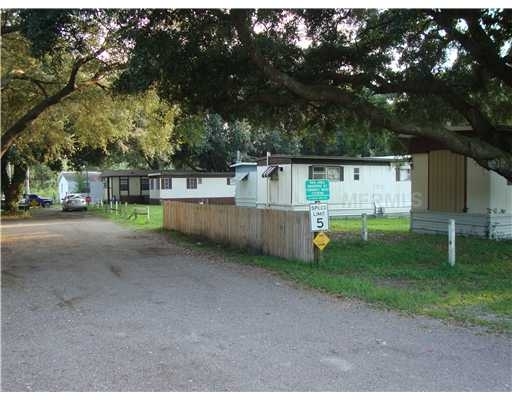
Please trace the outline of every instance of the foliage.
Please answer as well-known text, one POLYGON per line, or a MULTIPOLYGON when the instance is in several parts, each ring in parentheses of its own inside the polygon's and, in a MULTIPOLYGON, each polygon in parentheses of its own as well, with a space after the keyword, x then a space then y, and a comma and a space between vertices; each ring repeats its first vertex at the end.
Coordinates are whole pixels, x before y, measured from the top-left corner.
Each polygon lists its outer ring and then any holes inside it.
POLYGON ((183 140, 182 134, 175 126, 180 114, 179 108, 162 100, 155 91, 151 90, 131 96, 117 96, 120 100, 119 108, 125 110, 128 125, 124 130, 128 133, 124 138, 113 143, 108 150, 108 164, 113 165, 122 163, 131 168, 148 168, 154 170, 163 169, 171 165, 172 155, 183 140))
POLYGON ((5 15, 2 27, 2 58, 7 60, 2 66, 2 100, 7 105, 2 127, 2 157, 20 136, 27 135, 27 129, 43 114, 61 104, 69 97, 88 90, 101 88, 106 91, 105 83, 126 60, 127 42, 119 39, 118 33, 123 28, 114 23, 112 12, 96 10, 12 10, 5 15))
POLYGON ((30 173, 30 184, 31 192, 39 195, 43 197, 51 198, 55 200, 57 195, 57 186, 58 172, 53 170, 45 164, 35 164, 30 167, 29 175, 30 173))
POLYGON ((90 192, 90 188, 86 171, 84 171, 76 174, 76 192, 81 193, 88 193, 90 192))
MULTIPOLYGON (((2 159, 17 165, 20 171, 44 163, 59 171, 66 165, 81 171, 86 165, 98 166, 105 163, 107 157, 114 152, 125 153, 131 147, 147 158, 167 158, 176 107, 169 106, 160 100, 153 90, 137 96, 113 96, 110 89, 112 78, 126 57, 127 42, 116 40, 121 25, 112 23, 113 13, 109 11, 81 10, 10 10, 1 31, 8 30, 2 38, 2 159)), ((15 204, 16 199, 10 199, 9 204, 15 204)), ((10 192, 16 196, 20 189, 10 192)), ((15 185, 21 185, 22 178, 15 185)))
POLYGON ((512 100, 511 44, 512 26, 511 10, 342 10, 338 9, 284 10, 181 10, 136 10, 131 15, 140 21, 138 28, 130 30, 129 36, 135 43, 128 70, 123 73, 118 84, 119 90, 136 91, 155 84, 163 98, 180 103, 185 112, 216 112, 228 121, 247 119, 252 125, 269 124, 281 130, 297 133, 312 123, 327 134, 320 137, 330 140, 337 127, 344 131, 346 127, 361 128, 361 132, 402 134, 422 137, 439 142, 453 151, 473 157, 480 165, 512 178, 512 141, 509 128, 502 127, 511 123, 509 110, 512 100), (471 126, 475 134, 469 136, 447 128, 448 124, 471 126))

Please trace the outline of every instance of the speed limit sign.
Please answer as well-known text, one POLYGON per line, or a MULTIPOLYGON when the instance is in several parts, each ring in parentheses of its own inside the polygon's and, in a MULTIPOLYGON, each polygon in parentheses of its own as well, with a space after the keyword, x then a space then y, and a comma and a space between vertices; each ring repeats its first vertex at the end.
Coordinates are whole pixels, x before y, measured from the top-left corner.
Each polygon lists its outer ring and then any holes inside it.
POLYGON ((310 205, 310 214, 311 230, 312 232, 327 231, 329 228, 328 204, 324 203, 315 203, 310 205))

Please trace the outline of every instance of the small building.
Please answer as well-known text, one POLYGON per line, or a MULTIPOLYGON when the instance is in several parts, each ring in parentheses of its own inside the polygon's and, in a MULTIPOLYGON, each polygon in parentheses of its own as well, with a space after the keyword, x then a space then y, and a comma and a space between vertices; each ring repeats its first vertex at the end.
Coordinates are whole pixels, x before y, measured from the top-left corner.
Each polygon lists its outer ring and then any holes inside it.
POLYGON ((100 202, 103 198, 103 185, 101 179, 101 172, 95 171, 74 172, 70 171, 64 171, 59 174, 57 182, 59 195, 58 200, 60 203, 67 194, 80 192, 87 193, 91 196, 91 200, 94 204, 100 202))
POLYGON ((440 144, 430 140, 418 138, 410 140, 410 148, 412 153, 412 193, 411 230, 420 233, 446 233, 449 219, 455 219, 456 234, 471 235, 489 238, 512 238, 512 182, 492 171, 486 170, 470 158, 447 150, 440 144))
POLYGON ((104 189, 103 200, 107 202, 114 201, 133 203, 145 204, 149 203, 149 184, 148 173, 152 171, 136 170, 109 170, 102 173, 102 178, 104 189))
POLYGON ((241 178, 237 181, 236 205, 297 211, 307 211, 310 203, 306 198, 305 184, 307 179, 328 179, 330 188, 330 199, 324 202, 329 203, 329 211, 331 216, 342 216, 359 215, 363 213, 381 215, 408 215, 411 207, 410 165, 408 157, 365 157, 307 156, 274 155, 258 159, 257 165, 245 163, 234 164, 236 176, 241 178), (254 192, 257 196, 254 202, 254 192))
POLYGON ((163 200, 176 200, 188 202, 215 204, 235 204, 234 198, 235 188, 231 183, 231 179, 236 175, 232 172, 207 172, 185 171, 172 171, 149 172, 149 201, 153 204, 159 204, 163 200))

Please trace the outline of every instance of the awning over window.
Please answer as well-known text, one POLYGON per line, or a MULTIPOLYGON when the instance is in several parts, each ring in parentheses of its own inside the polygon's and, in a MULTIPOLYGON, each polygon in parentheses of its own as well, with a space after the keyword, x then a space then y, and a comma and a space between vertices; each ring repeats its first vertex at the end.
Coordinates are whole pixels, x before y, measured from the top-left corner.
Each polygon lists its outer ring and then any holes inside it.
POLYGON ((264 172, 263 171, 262 177, 267 178, 272 176, 276 174, 278 170, 278 165, 272 165, 268 166, 264 172))
POLYGON ((235 185, 240 182, 244 180, 247 180, 249 173, 247 172, 245 173, 243 173, 239 174, 232 178, 230 178, 230 185, 235 185))

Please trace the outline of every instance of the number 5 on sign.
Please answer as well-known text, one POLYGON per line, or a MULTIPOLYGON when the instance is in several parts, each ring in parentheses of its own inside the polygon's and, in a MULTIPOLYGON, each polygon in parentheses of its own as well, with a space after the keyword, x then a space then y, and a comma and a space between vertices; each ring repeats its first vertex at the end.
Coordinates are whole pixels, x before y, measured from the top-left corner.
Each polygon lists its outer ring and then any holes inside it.
POLYGON ((328 204, 324 203, 315 203, 310 205, 310 212, 311 232, 327 231, 329 228, 328 204))

